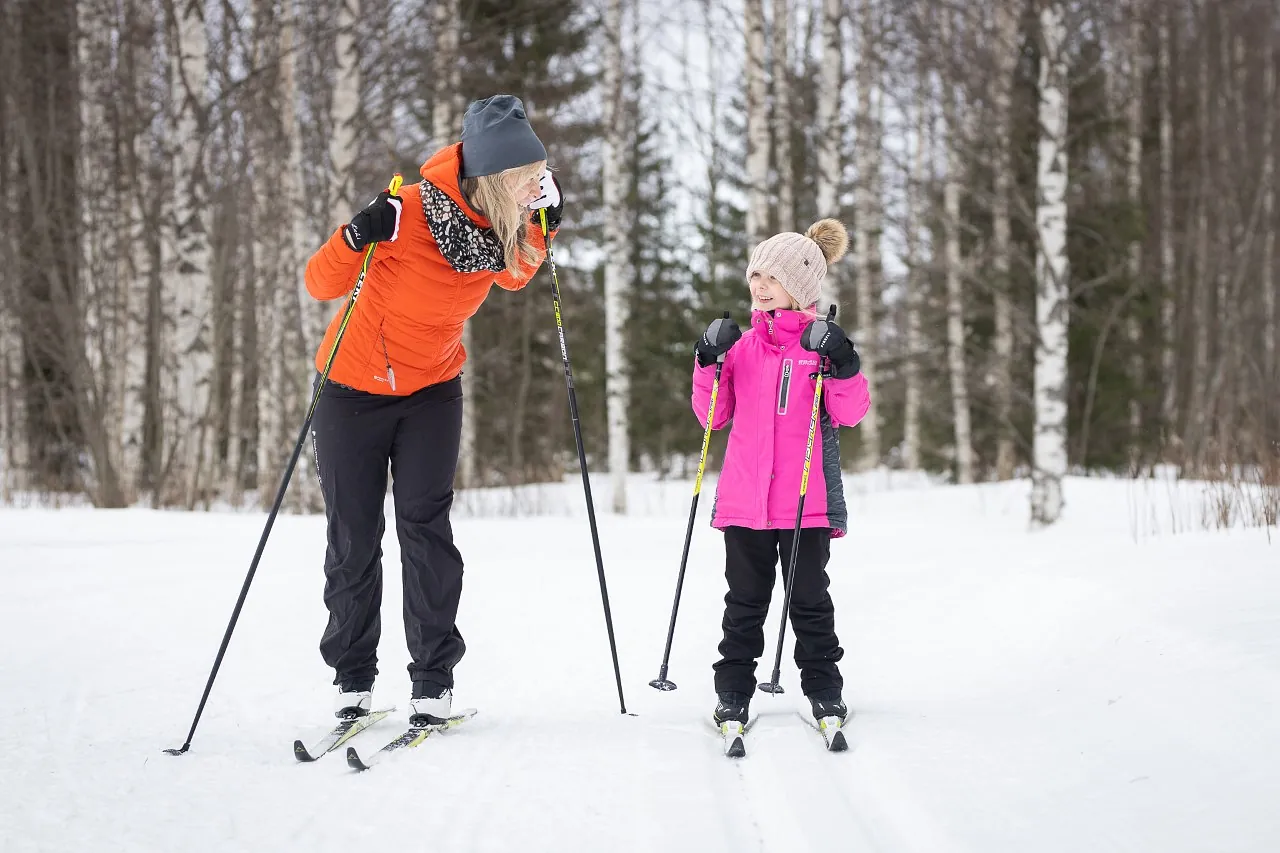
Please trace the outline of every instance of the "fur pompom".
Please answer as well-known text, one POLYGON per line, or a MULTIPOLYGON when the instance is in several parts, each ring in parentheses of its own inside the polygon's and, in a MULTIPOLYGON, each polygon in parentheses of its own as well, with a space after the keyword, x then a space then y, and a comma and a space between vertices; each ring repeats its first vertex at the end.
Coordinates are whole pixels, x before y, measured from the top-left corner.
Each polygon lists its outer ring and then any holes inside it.
POLYGON ((845 226, 837 220, 832 218, 825 218, 815 223, 805 232, 805 236, 817 243, 828 264, 832 264, 844 256, 848 247, 848 235, 845 226))

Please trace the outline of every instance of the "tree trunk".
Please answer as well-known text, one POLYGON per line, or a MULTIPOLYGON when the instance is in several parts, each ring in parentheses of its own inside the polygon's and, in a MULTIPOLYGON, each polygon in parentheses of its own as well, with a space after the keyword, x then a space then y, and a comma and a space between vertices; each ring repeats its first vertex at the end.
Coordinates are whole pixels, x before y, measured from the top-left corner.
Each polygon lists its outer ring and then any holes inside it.
POLYGON ((746 167, 748 183, 746 225, 749 241, 753 247, 769 236, 769 211, 771 192, 769 177, 769 131, 765 69, 767 58, 767 48, 762 0, 744 0, 746 44, 746 121, 747 143, 746 167))
POLYGON ((1036 275, 1037 281, 1036 317, 1037 341, 1034 373, 1035 420, 1033 446, 1033 487, 1031 497, 1031 517, 1033 524, 1041 526, 1057 522, 1063 509, 1062 481, 1067 469, 1067 372, 1069 301, 1066 230, 1067 226, 1067 101, 1068 69, 1064 12, 1059 0, 1039 0, 1042 47, 1039 78, 1039 126, 1036 221, 1037 237, 1036 275))
MULTIPOLYGON (((1128 61, 1128 87, 1127 194, 1133 217, 1137 217, 1142 209, 1142 140, 1145 75, 1144 68, 1142 11, 1145 4, 1142 0, 1131 0, 1128 11, 1129 38, 1125 51, 1128 61)), ((1129 369, 1132 392, 1129 405, 1130 445, 1129 456, 1131 470, 1136 471, 1140 461, 1143 418, 1141 392, 1144 386, 1145 365, 1141 343, 1142 327, 1135 311, 1130 306, 1126 323, 1131 355, 1129 369)), ((1142 240, 1135 232, 1129 247, 1128 270, 1132 291, 1135 295, 1141 292, 1142 266, 1142 240)))
MULTIPOLYGON (((971 427, 965 356, 964 296, 962 288, 962 263, 959 231, 961 214, 960 199, 963 163, 960 156, 961 128, 957 114, 957 86, 953 80, 945 80, 943 86, 943 104, 947 169, 944 185, 944 206, 943 221, 946 267, 947 357, 952 396, 956 471, 957 483, 970 484, 974 478, 971 427)), ((947 55, 954 55, 953 24, 950 10, 941 10, 942 41, 947 55)), ((947 63, 943 63, 943 74, 954 73, 947 63)))
POLYGON ((794 175, 791 148, 792 123, 791 80, 790 21, 789 0, 772 0, 773 19, 772 28, 773 88, 773 132, 777 180, 777 231, 782 232, 795 230, 794 175))
POLYGON ((997 442, 996 475, 999 480, 1012 479, 1016 462, 1012 408, 1013 398, 1013 378, 1012 374, 1013 342, 1012 313, 1010 294, 1012 258, 1010 199, 1015 178, 1012 159, 1011 120, 1012 92, 1019 54, 1019 16, 1013 0, 997 0, 995 10, 998 77, 994 87, 995 125, 992 135, 995 152, 993 167, 993 268, 995 279, 993 286, 995 328, 994 361, 997 442))
POLYGON ((250 121, 253 164, 254 268, 257 311, 260 371, 257 396, 258 430, 258 487, 260 504, 269 506, 278 488, 289 453, 286 411, 288 360, 285 339, 288 331, 282 280, 292 273, 279 265, 279 223, 288 213, 278 199, 276 182, 281 162, 281 117, 274 107, 278 90, 278 22, 275 0, 253 0, 252 68, 262 95, 251 109, 250 121))
POLYGON ((903 465, 906 470, 919 470, 921 463, 921 445, 920 414, 922 394, 921 362, 923 357, 922 308, 926 283, 926 269, 922 246, 921 233, 924 225, 925 193, 927 184, 926 161, 926 141, 930 110, 927 106, 929 96, 928 73, 922 59, 918 73, 916 99, 917 121, 912 146, 912 158, 907 186, 907 229, 906 238, 907 260, 906 324, 904 442, 903 465))
POLYGON ((1210 160, 1211 152, 1209 110, 1209 64, 1210 52, 1207 44, 1202 44, 1198 71, 1198 89, 1197 96, 1199 164, 1195 259, 1197 274, 1193 283, 1192 312, 1193 357, 1190 399, 1187 412, 1189 445, 1197 463, 1201 461, 1207 416, 1206 412, 1210 346, 1210 305, 1211 287, 1209 261, 1209 210, 1210 200, 1216 193, 1210 160))
POLYGON ((1277 359, 1277 329, 1275 263, 1276 247, 1276 150, 1275 129, 1277 113, 1276 59, 1275 44, 1275 16, 1273 12, 1269 23, 1264 54, 1264 113, 1262 139, 1263 164, 1262 179, 1264 188, 1263 213, 1263 249, 1261 279, 1263 302, 1263 374, 1266 405, 1271 414, 1268 423, 1269 430, 1275 430, 1277 405, 1275 390, 1280 384, 1277 359))
POLYGON ((1175 255, 1173 228, 1174 204, 1172 179, 1174 163, 1172 110, 1174 95, 1171 64, 1170 33, 1173 3, 1164 3, 1160 12, 1158 26, 1158 71, 1160 86, 1159 156, 1160 166, 1160 254, 1161 300, 1161 335, 1162 339, 1161 370, 1163 379, 1161 415, 1167 445, 1175 442, 1178 432, 1178 417, 1177 306, 1175 255))
MULTIPOLYGON (((842 83, 843 58, 840 28, 843 12, 842 0, 822 0, 822 49, 819 72, 819 82, 816 94, 816 121, 818 130, 816 192, 817 218, 839 217, 838 194, 841 179, 841 128, 839 117, 842 83)), ((825 312, 829 304, 826 299, 839 304, 841 290, 840 273, 843 267, 837 263, 829 269, 826 281, 827 296, 819 307, 825 312)))
MULTIPOLYGON (((873 96, 878 69, 875 53, 876 27, 875 0, 862 0, 860 28, 861 37, 857 69, 856 168, 854 227, 854 258, 856 266, 857 328, 852 337, 861 344, 861 370, 874 394, 878 351, 875 309, 880 290, 872 279, 879 264, 873 262, 873 251, 878 255, 879 238, 873 231, 877 201, 873 193, 880 159, 876 146, 877 142, 873 96)), ((875 406, 858 426, 861 444, 858 466, 861 470, 874 469, 880 462, 879 420, 875 406)))
POLYGON ((627 247, 627 212, 625 206, 625 117, 623 107, 622 0, 608 0, 606 7, 604 69, 605 78, 603 171, 604 217, 605 362, 609 465, 613 490, 613 511, 621 514, 627 511, 626 479, 629 466, 629 428, 627 404, 630 392, 626 340, 630 288, 626 269, 627 247))
MULTIPOLYGON (((296 76, 298 45, 295 3, 285 2, 280 40, 279 110, 286 164, 278 182, 279 203, 282 210, 281 251, 277 259, 280 276, 275 283, 282 303, 285 392, 286 434, 290 439, 305 419, 313 387, 313 348, 321 341, 323 327, 318 321, 320 317, 306 288, 303 275, 308 241, 304 201, 301 127, 297 115, 298 88, 296 76)), ((306 463, 316 457, 308 435, 307 445, 291 480, 292 505, 301 512, 318 512, 324 506, 314 466, 306 463)))

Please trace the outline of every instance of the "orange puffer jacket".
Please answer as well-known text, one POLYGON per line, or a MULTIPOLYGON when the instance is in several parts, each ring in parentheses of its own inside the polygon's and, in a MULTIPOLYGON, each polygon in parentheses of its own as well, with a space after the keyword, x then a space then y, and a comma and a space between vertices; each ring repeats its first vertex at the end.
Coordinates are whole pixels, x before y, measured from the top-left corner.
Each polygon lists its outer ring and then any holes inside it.
MULTIPOLYGON (((538 253, 538 264, 524 265, 517 275, 506 270, 502 248, 485 217, 469 206, 459 187, 461 142, 438 151, 421 167, 422 183, 402 187, 403 208, 397 240, 376 244, 370 268, 330 373, 330 381, 376 394, 403 396, 458 376, 467 356, 461 341, 465 321, 476 313, 494 283, 507 290, 520 290, 530 281, 546 254, 541 229, 531 226, 530 241, 538 253)), ((308 292, 317 300, 335 299, 349 293, 357 278, 364 255, 347 247, 339 227, 306 264, 305 281, 308 292)), ((331 321, 314 359, 318 371, 322 371, 341 321, 345 300, 331 321)))

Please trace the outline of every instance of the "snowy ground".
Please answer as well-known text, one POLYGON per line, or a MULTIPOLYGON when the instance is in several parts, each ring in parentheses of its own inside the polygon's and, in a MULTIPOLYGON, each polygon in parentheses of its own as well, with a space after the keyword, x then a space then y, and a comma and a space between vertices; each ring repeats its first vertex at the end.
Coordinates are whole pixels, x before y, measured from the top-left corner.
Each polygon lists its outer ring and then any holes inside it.
MULTIPOLYGON (((745 761, 726 760, 707 722, 723 589, 721 537, 705 525, 711 492, 704 494, 672 657, 673 694, 654 691, 684 532, 690 485, 639 485, 634 518, 601 515, 600 526, 629 716, 619 714, 580 486, 470 497, 454 523, 468 569, 460 622, 469 650, 458 670, 457 704, 481 709, 464 727, 360 775, 335 754, 308 766, 293 761, 291 741, 326 729, 332 677, 320 662, 322 519, 287 517, 278 522, 189 755, 173 759, 160 750, 181 745, 261 529, 262 515, 0 509, 0 694, 12 717, 0 736, 9 764, 0 774, 0 850, 6 851, 689 851, 1018 851, 1274 851, 1280 841, 1280 546, 1260 531, 1195 532, 1194 515, 1170 489, 1114 481, 1070 480, 1066 520, 1050 532, 1026 531, 1026 482, 962 488, 876 480, 851 483, 852 532, 834 547, 832 574, 852 722, 851 752, 830 755, 794 712, 802 697, 786 650, 782 697, 756 696, 760 717, 745 761)), ((379 703, 405 705, 407 694, 395 537, 389 531, 379 703)), ((402 712, 355 739, 368 749, 401 728, 402 712)), ((771 667, 772 639, 758 675, 771 667)))

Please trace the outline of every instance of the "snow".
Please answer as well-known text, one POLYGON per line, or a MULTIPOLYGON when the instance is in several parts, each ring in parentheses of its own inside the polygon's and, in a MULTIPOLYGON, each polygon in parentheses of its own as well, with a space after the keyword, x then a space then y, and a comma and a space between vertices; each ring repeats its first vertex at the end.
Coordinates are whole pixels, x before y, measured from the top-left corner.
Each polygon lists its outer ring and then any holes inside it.
MULTIPOLYGON (((849 479, 851 531, 833 546, 832 579, 851 719, 851 751, 832 755, 794 712, 801 700, 788 641, 781 698, 757 694, 752 709, 762 712, 742 761, 725 759, 708 719, 723 586, 721 536, 706 525, 715 482, 705 483, 668 674, 680 689, 664 694, 647 687, 661 660, 691 489, 690 483, 632 482, 632 518, 601 513, 600 528, 629 716, 620 715, 579 483, 465 496, 454 527, 469 568, 459 621, 469 649, 458 669, 457 704, 480 709, 473 721, 360 775, 337 752, 307 766, 293 761, 290 744, 327 729, 331 688, 316 646, 325 618, 321 596, 322 518, 290 516, 278 520, 189 754, 175 759, 160 750, 182 744, 262 527, 260 513, 0 509, 0 692, 11 714, 0 747, 9 758, 0 799, 0 850, 17 851, 435 850, 444 851, 1064 851, 1258 851, 1280 849, 1280 712, 1280 547, 1259 530, 1199 531, 1195 489, 1068 476, 1064 520, 1037 533, 1028 526, 1029 482, 946 487, 879 474, 849 479)), ((375 747, 402 727, 408 688, 399 607, 399 572, 386 573, 382 672, 374 701, 402 709, 354 739, 359 748, 375 747)), ((769 619, 761 680, 771 668, 777 621, 769 619)), ((398 563, 397 538, 388 530, 385 565, 398 563)), ((597 507, 609 506, 607 475, 595 491, 597 507)))

